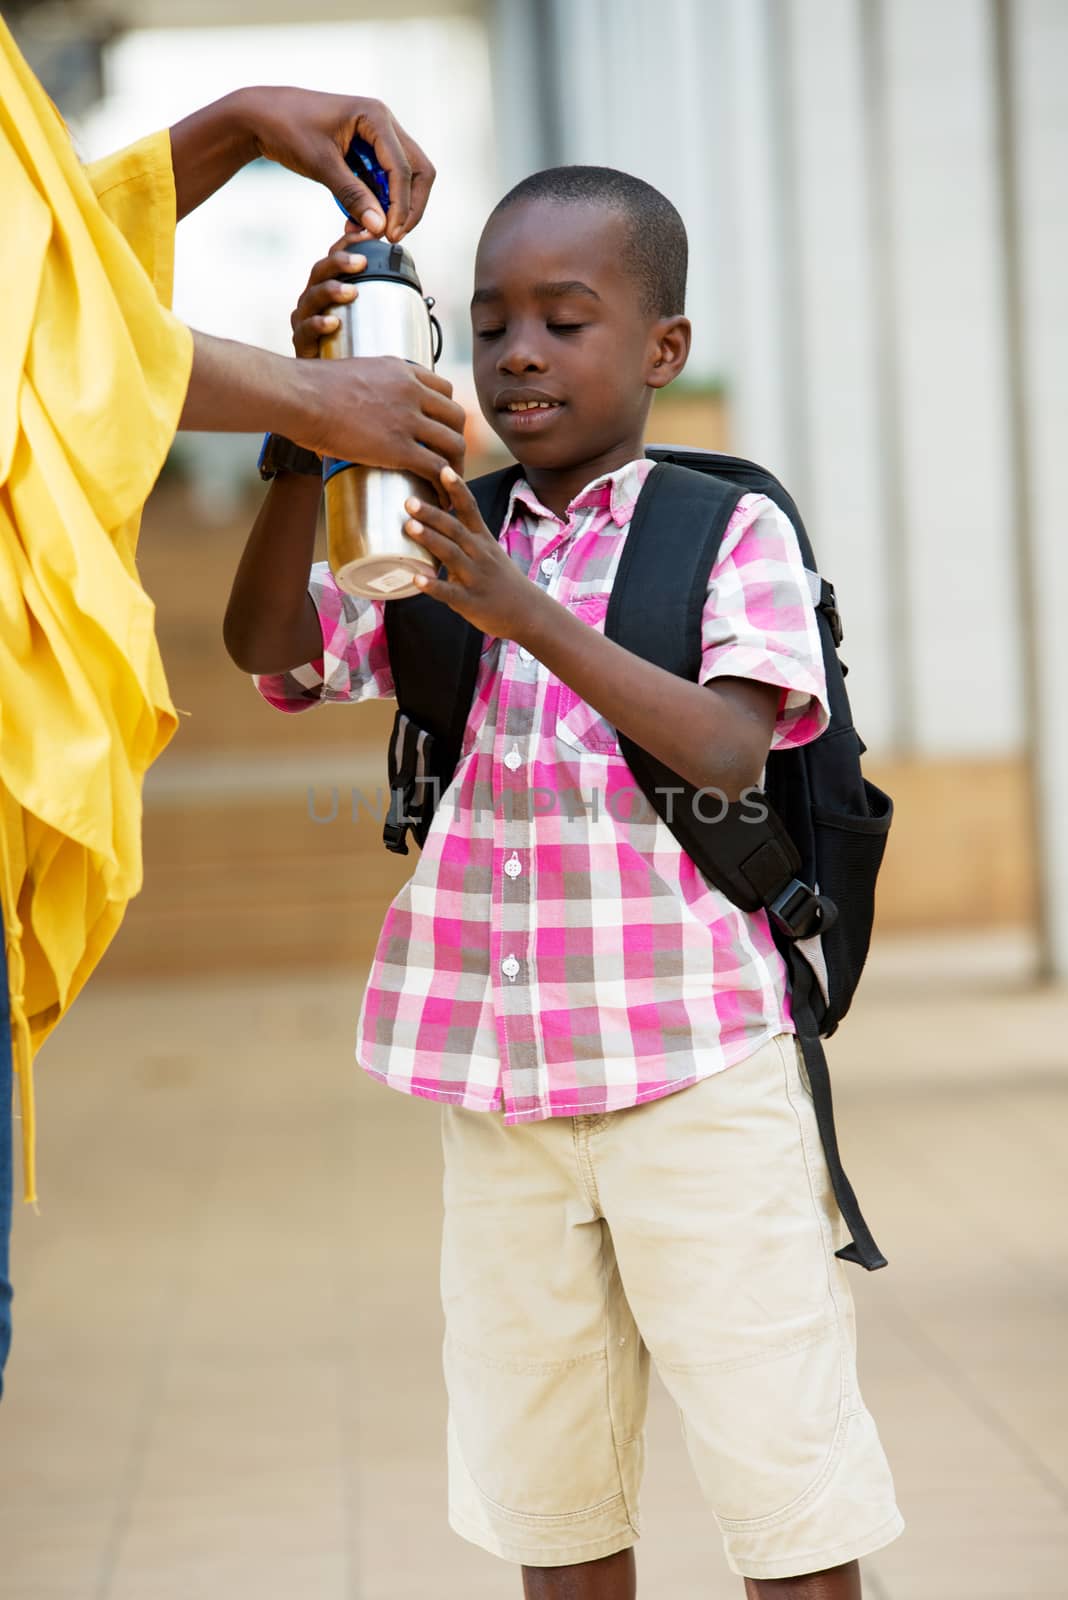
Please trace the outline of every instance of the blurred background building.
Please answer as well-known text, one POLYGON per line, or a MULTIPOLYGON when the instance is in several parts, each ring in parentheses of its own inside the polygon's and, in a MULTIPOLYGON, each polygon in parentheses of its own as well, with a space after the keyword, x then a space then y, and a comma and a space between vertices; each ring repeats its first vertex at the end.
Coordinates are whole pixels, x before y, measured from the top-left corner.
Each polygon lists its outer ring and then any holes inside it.
MULTIPOLYGON (((446 325, 446 370, 470 410, 473 459, 494 446, 473 402, 466 307, 474 243, 493 200, 526 171, 567 160, 619 165, 654 181, 679 205, 691 229, 694 353, 684 381, 658 403, 653 436, 728 447, 764 461, 792 487, 844 609, 855 716, 900 810, 881 902, 885 927, 1007 926, 1032 930, 1036 972, 1068 972, 1068 836, 1057 826, 1058 796, 1068 793, 1068 751, 1057 697, 1068 674, 1068 638, 1057 613, 1068 600, 1068 562, 1057 510, 1061 445, 1068 422, 1068 240, 1059 181, 1068 164, 1068 105, 1062 92, 1068 10, 1051 0, 663 0, 445 0, 383 4, 307 0, 298 23, 287 0, 249 6, 245 0, 48 0, 9 8, 24 45, 64 110, 88 159, 247 81, 287 81, 380 95, 431 153, 440 171, 433 202, 413 246, 446 325)), ((320 189, 258 162, 180 228, 176 308, 193 326, 286 350, 289 312, 311 262, 338 232, 338 211, 320 189)), ((217 619, 238 540, 217 530, 246 514, 251 441, 182 439, 174 466, 192 468, 186 514, 215 525, 219 565, 203 577, 204 622, 217 619)), ((182 624, 158 595, 177 692, 183 691, 182 624)), ((171 541, 146 535, 146 575, 171 541)), ((188 680, 189 710, 200 715, 200 687, 188 680)), ((335 743, 334 723, 304 740, 335 743)), ((227 671, 215 649, 199 664, 227 671)))

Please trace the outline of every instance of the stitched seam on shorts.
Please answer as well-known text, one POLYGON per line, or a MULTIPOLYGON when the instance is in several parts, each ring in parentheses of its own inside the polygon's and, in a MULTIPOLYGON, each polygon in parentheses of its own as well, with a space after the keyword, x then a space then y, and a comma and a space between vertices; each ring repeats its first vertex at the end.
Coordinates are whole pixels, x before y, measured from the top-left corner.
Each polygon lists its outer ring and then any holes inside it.
POLYGON ((799 1496, 777 1511, 753 1519, 734 1519, 723 1517, 717 1513, 717 1521, 723 1530, 752 1530, 772 1528, 788 1520, 806 1507, 823 1489, 836 1469, 844 1449, 847 1431, 851 1418, 847 1416, 840 1416, 831 1448, 823 1466, 815 1479, 799 1496))
POLYGON ((838 1322, 836 1316, 830 1315, 815 1328, 795 1336, 787 1342, 757 1354, 718 1362, 694 1363, 676 1363, 658 1359, 657 1365, 660 1370, 673 1372, 684 1375, 692 1375, 716 1372, 729 1373, 769 1363, 820 1342, 829 1331, 838 1332, 838 1322))
MULTIPOLYGON (((791 1550, 790 1558, 782 1560, 766 1560, 758 1557, 753 1564, 766 1568, 795 1567, 803 1563, 806 1571, 815 1571, 860 1558, 882 1548, 903 1531, 905 1525, 899 1509, 894 1515, 866 1534, 841 1541, 834 1545, 802 1550, 791 1550)), ((765 1571, 759 1575, 763 1578, 787 1577, 789 1573, 765 1571)), ((745 1553, 733 1549, 731 1555, 740 1564, 746 1560, 745 1553)))
POLYGON ((445 1348, 452 1348, 483 1365, 498 1370, 521 1374, 536 1374, 547 1375, 573 1368, 592 1362, 606 1361, 606 1351, 600 1349, 581 1355, 555 1361, 528 1359, 512 1361, 489 1355, 466 1343, 455 1335, 446 1331, 445 1348))
POLYGON ((616 1503, 622 1503, 626 1513, 625 1497, 619 1492, 589 1507, 576 1511, 540 1514, 528 1513, 506 1507, 493 1500, 475 1482, 475 1487, 486 1505, 495 1513, 515 1524, 532 1527, 584 1522, 603 1514, 616 1503))
MULTIPOLYGON (((587 1550, 602 1550, 605 1545, 615 1545, 616 1549, 631 1548, 635 1540, 633 1527, 628 1523, 594 1538, 556 1544, 551 1554, 565 1557, 569 1564, 573 1557, 587 1550)), ((505 1559, 518 1561, 525 1565, 544 1565, 547 1552, 543 1549, 522 1545, 520 1541, 503 1538, 499 1530, 492 1529, 493 1552, 505 1559)), ((469 1521, 451 1507, 448 1513, 449 1523, 456 1532, 486 1550, 486 1530, 469 1521)))
POLYGON ((610 1432, 621 1497, 629 1526, 637 1533, 636 1517, 633 1513, 627 1491, 627 1481, 621 1452, 630 1441, 621 1441, 617 1436, 613 1400, 616 1388, 612 1361, 609 1355, 612 1332, 610 1325, 609 1296, 609 1278, 605 1256, 605 1237, 608 1230, 607 1221, 602 1221, 600 1257, 604 1322, 604 1335, 606 1399, 610 1432))
POLYGON ((572 1130, 573 1146, 581 1182, 588 1202, 596 1217, 602 1219, 603 1215, 589 1145, 589 1130, 581 1116, 574 1116, 572 1120, 572 1130))

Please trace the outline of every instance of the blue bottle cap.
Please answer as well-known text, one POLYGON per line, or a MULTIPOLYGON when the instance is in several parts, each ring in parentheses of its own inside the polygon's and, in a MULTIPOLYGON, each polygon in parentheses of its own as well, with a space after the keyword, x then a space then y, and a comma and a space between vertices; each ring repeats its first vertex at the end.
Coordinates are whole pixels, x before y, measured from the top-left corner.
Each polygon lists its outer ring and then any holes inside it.
MULTIPOLYGON (((388 176, 378 162, 373 147, 359 135, 354 135, 346 154, 346 164, 372 191, 384 212, 388 211, 390 200, 388 176)), ((337 200, 338 208, 348 215, 345 207, 337 200)))

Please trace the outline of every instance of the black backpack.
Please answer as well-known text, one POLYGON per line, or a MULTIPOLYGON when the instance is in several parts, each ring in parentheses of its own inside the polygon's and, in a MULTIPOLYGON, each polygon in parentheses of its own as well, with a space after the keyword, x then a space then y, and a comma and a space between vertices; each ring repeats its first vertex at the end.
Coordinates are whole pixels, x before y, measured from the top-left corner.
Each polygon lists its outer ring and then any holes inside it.
MULTIPOLYGON (((784 511, 796 531, 816 610, 826 671, 831 723, 818 739, 798 749, 772 752, 766 764, 763 821, 755 821, 752 799, 731 805, 716 819, 707 817, 695 788, 620 733, 619 746, 640 788, 707 879, 744 911, 765 909, 788 970, 793 1014, 834 1193, 852 1240, 836 1254, 871 1270, 887 1264, 863 1218, 839 1157, 827 1063, 821 1039, 834 1032, 852 1000, 868 951, 874 912, 874 889, 892 816, 891 799, 864 778, 859 764, 864 747, 853 726, 838 648, 843 634, 833 589, 818 573, 805 528, 790 495, 768 471, 741 458, 671 447, 652 447, 647 453, 656 463, 637 500, 607 611, 604 632, 631 652, 696 682, 701 659, 701 620, 708 580, 724 532, 742 494, 763 493, 784 511)), ((386 633, 398 708, 389 749, 390 805, 383 834, 388 849, 407 854, 407 832, 422 846, 437 806, 455 772, 475 688, 483 635, 442 603, 420 594, 385 606, 386 633)), ((488 528, 499 536, 518 466, 473 480, 471 487, 488 528)))

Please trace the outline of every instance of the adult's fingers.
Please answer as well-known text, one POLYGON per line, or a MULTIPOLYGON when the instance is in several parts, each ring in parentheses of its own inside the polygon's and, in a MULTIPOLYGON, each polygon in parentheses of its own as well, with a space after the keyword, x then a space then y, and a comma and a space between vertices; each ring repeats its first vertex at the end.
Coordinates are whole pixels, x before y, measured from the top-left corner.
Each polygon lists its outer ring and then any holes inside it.
POLYGON ((451 399, 453 387, 449 380, 439 373, 415 363, 407 363, 410 371, 426 388, 451 399))
POLYGON ((405 139, 388 109, 381 101, 362 101, 360 114, 356 118, 355 129, 374 149, 376 158, 388 177, 390 201, 385 226, 385 234, 395 242, 403 235, 411 206, 412 168, 405 148, 405 139))
POLYGON ((452 398, 452 385, 440 375, 414 364, 408 364, 408 370, 423 386, 419 399, 424 414, 444 423, 448 426, 462 432, 466 422, 466 414, 462 406, 452 398))
MULTIPOLYGON (((350 219, 361 224, 371 235, 380 236, 387 224, 381 206, 371 189, 348 167, 343 155, 331 141, 327 141, 322 148, 315 176, 329 188, 350 219)), ((351 131, 344 148, 351 140, 351 131)), ((350 130, 356 124, 348 124, 350 130)), ((344 139, 344 128, 340 134, 344 139)))
POLYGON ((423 150, 411 137, 399 130, 405 143, 412 174, 409 213, 403 230, 408 233, 416 226, 423 216, 432 186, 436 178, 435 168, 423 150))
POLYGON ((456 401, 446 396, 423 389, 419 396, 420 407, 423 415, 446 426, 457 433, 462 434, 466 423, 466 414, 462 406, 456 401))
POLYGON ((441 466, 462 467, 465 447, 463 435, 445 424, 436 422, 424 416, 416 425, 415 431, 420 442, 432 449, 441 459, 441 466))
POLYGON ((406 449, 399 464, 403 469, 411 472, 432 487, 440 480, 440 472, 447 462, 431 450, 413 440, 410 448, 406 449))

